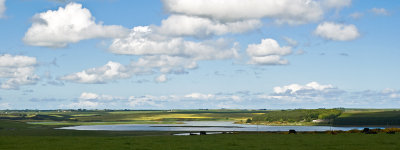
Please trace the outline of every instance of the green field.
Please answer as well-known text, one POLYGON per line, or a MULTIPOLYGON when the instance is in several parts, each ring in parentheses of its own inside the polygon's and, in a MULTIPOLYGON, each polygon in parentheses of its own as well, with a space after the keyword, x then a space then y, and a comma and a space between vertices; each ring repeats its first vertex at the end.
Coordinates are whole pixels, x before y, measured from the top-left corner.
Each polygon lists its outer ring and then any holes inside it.
POLYGON ((121 110, 117 111, 109 110, 26 110, 0 110, 0 150, 37 149, 37 150, 56 149, 156 149, 247 149, 338 149, 400 149, 400 129, 391 129, 396 134, 387 134, 388 129, 378 131, 378 134, 364 134, 357 130, 342 132, 302 132, 295 135, 284 132, 237 132, 230 134, 191 136, 170 136, 176 132, 140 131, 88 131, 60 130, 55 128, 66 126, 77 125, 120 124, 178 124, 182 121, 201 121, 205 120, 220 121, 234 121, 238 123, 244 123, 278 125, 326 125, 328 122, 318 123, 311 122, 316 119, 329 121, 330 125, 347 126, 379 125, 384 127, 393 126, 399 126, 400 110, 356 109, 317 109, 307 110, 303 109, 289 110, 222 110, 157 110, 141 111, 121 110))
POLYGON ((376 125, 391 126, 399 126, 400 124, 400 110, 384 110, 386 109, 381 110, 377 109, 373 110, 363 110, 357 109, 359 110, 347 110, 339 116, 334 120, 333 124, 337 126, 358 126, 362 125, 366 126, 368 125, 372 126, 376 125))
POLYGON ((398 149, 400 145, 399 141, 400 135, 388 135, 384 134, 376 135, 348 134, 333 135, 323 134, 301 134, 295 135, 273 134, 234 134, 232 135, 217 135, 195 136, 184 137, 180 136, 141 136, 137 137, 133 136, 114 137, 98 136, 10 136, 0 136, 0 149, 19 150, 17 149, 43 150, 72 149, 70 150, 83 149, 107 150, 112 149, 136 149, 144 150, 157 149, 174 150, 183 149, 181 150, 191 149, 195 150, 214 149, 222 150, 226 149, 267 150, 283 149, 304 150, 336 149, 340 150, 347 149, 352 150, 356 149, 373 150, 381 149, 383 150, 398 149))
POLYGON ((378 149, 398 149, 400 146, 400 134, 387 134, 382 132, 377 134, 347 133, 330 134, 323 132, 314 133, 314 132, 291 134, 284 132, 279 133, 259 132, 242 132, 234 134, 206 135, 198 136, 171 136, 170 134, 175 132, 135 132, 129 131, 125 132, 105 131, 85 131, 63 130, 52 129, 58 126, 29 124, 22 122, 10 120, 0 120, 0 150, 17 150, 21 149, 38 150, 45 150, 49 149, 54 150, 73 150, 80 149, 93 150, 124 149, 136 149, 140 150, 161 149, 173 150, 182 149, 200 149, 216 149, 220 150, 229 149, 247 149, 245 150, 260 149, 270 150, 279 149, 291 149, 295 150, 300 149, 308 150, 317 149, 369 149, 373 150, 378 149))

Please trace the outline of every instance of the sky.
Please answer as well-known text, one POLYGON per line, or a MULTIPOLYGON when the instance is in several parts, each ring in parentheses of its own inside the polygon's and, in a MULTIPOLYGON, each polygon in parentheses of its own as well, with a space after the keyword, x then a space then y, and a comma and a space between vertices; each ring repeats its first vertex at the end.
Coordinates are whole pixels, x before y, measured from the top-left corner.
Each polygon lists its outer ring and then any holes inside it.
POLYGON ((400 41, 400 15, 400 3, 396 0, 204 0, 149 0, 143 1, 117 0, 0 0, 0 109, 221 109, 282 109, 305 108, 400 108, 400 102, 400 41))

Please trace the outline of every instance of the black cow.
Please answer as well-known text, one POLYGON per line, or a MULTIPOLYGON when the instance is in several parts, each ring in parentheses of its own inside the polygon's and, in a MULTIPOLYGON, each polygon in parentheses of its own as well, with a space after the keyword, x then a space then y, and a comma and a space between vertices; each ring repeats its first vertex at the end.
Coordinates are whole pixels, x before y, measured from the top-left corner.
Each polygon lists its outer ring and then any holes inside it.
POLYGON ((294 129, 290 129, 289 132, 289 134, 293 134, 291 133, 296 134, 298 133, 294 130, 294 129))

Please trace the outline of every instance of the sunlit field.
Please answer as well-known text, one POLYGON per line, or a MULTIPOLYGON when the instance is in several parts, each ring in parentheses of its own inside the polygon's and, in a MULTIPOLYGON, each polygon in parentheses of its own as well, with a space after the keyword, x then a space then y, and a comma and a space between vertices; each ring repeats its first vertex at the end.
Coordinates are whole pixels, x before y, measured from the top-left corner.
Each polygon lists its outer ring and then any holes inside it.
MULTIPOLYGON (((288 134, 288 132, 236 132, 228 134, 210 135, 178 136, 171 135, 180 132, 168 131, 88 131, 64 130, 54 129, 62 126, 79 125, 118 124, 141 124, 145 123, 149 124, 166 123, 170 124, 177 123, 186 120, 192 120, 235 121, 249 119, 256 116, 263 116, 268 113, 273 112, 283 112, 279 110, 268 111, 264 110, 181 110, 179 111, 113 111, 109 112, 103 111, 75 111, 71 112, 47 111, 36 112, 30 111, 8 111, 6 115, 5 111, 1 111, 3 119, 0 122, 0 149, 4 150, 27 149, 106 149, 217 149, 311 149, 398 149, 400 137, 399 129, 387 130, 378 130, 377 134, 365 134, 358 130, 353 130, 345 132, 336 131, 332 132, 328 131, 324 132, 299 132, 296 134, 288 134), (388 134, 387 131, 395 131, 394 134, 388 134), (66 120, 56 120, 61 118, 66 120), (76 119, 71 122, 71 118, 76 119), (43 118, 34 118, 38 116, 43 118), (8 119, 4 119, 7 115, 8 119)), ((349 110, 342 113, 338 118, 355 117, 386 117, 390 118, 397 117, 397 111, 389 110, 349 110)), ((291 114, 286 111, 292 111, 287 109, 283 114, 291 114)), ((294 115, 293 118, 298 118, 298 115, 294 115)))

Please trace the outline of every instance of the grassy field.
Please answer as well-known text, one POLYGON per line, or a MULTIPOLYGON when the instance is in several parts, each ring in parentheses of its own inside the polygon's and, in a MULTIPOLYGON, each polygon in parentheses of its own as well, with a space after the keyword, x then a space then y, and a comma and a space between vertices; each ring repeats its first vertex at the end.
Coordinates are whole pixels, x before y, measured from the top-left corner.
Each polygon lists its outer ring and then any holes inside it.
POLYGON ((364 149, 368 150, 385 149, 385 150, 396 149, 400 148, 400 134, 389 134, 383 133, 373 134, 351 133, 340 133, 335 135, 324 133, 302 133, 296 134, 256 132, 243 132, 235 134, 206 135, 200 136, 171 136, 172 132, 135 132, 89 131, 59 130, 52 129, 57 126, 26 124, 27 123, 10 120, 0 120, 0 150, 17 150, 21 149, 38 150, 70 150, 82 149, 89 150, 93 149, 97 150, 122 149, 135 149, 139 150, 164 149, 168 150, 191 149, 195 150, 199 149, 214 149, 223 150, 228 149, 264 150, 287 149, 301 150, 324 149, 364 149))
POLYGON ((400 135, 389 135, 383 134, 375 135, 353 134, 341 134, 337 135, 321 134, 299 134, 295 135, 275 134, 227 134, 223 135, 189 136, 130 136, 119 136, 115 137, 99 136, 0 136, 0 149, 5 150, 16 150, 20 149, 41 150, 57 150, 82 149, 89 150, 94 149, 98 150, 121 149, 133 149, 148 150, 152 149, 175 150, 191 150, 216 149, 220 150, 229 149, 264 150, 287 149, 299 150, 326 149, 349 149, 353 150, 358 149, 370 150, 385 149, 383 150, 398 149, 400 145, 399 141, 400 135))
MULTIPOLYGON (((140 150, 153 149, 165 149, 170 150, 189 149, 244 149, 248 150, 257 149, 301 149, 372 149, 400 149, 400 130, 396 129, 397 134, 387 134, 383 131, 376 134, 363 134, 358 131, 344 133, 330 134, 322 132, 312 132, 295 134, 288 134, 284 132, 277 133, 265 132, 238 132, 234 134, 207 135, 201 136, 171 136, 171 134, 179 132, 137 131, 89 131, 59 130, 54 128, 71 125, 119 124, 164 123, 178 123, 185 120, 219 120, 242 121, 257 116, 270 116, 265 114, 269 113, 288 118, 291 116, 301 120, 302 115, 287 112, 279 114, 280 110, 276 111, 256 110, 190 110, 168 111, 67 111, 8 111, 0 111, 0 150, 13 150, 24 149, 35 150, 58 149, 62 150, 73 149, 97 149, 136 149, 140 150)), ((366 118, 375 118, 370 121, 380 120, 378 118, 384 118, 387 120, 399 118, 399 111, 395 110, 357 110, 345 110, 335 119, 344 119, 347 124, 355 122, 350 120, 362 120, 366 118)))
POLYGON ((340 126, 364 126, 368 125, 372 126, 376 125, 387 126, 399 126, 400 124, 400 110, 370 109, 369 110, 363 109, 356 109, 352 110, 347 110, 345 111, 339 116, 334 120, 333 125, 340 126))

